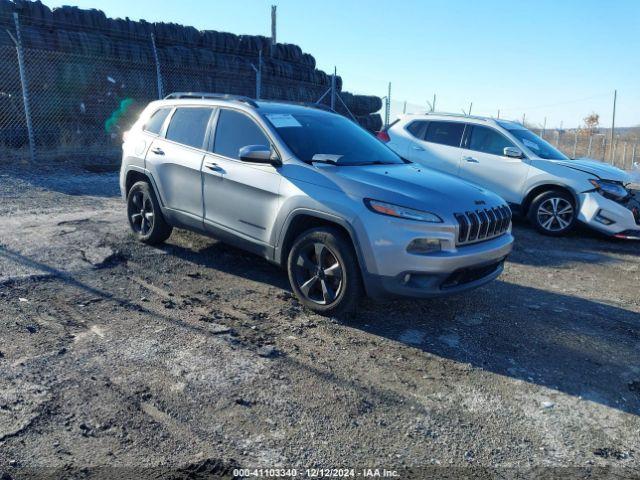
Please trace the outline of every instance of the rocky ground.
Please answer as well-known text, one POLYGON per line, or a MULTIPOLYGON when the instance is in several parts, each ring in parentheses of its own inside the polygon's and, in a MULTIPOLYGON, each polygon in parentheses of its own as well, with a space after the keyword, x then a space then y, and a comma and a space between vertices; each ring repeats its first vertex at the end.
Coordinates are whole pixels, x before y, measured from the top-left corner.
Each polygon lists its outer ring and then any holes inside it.
MULTIPOLYGON (((303 310, 289 292, 286 274, 265 261, 208 238, 179 230, 159 249, 138 244, 129 236, 115 174, 38 172, 38 176, 3 169, 0 180, 0 478, 20 478, 30 467, 58 474, 96 466, 135 470, 138 478, 158 465, 193 472, 229 472, 234 467, 347 468, 432 469, 463 474, 483 466, 514 473, 534 469, 581 467, 633 479, 640 475, 640 244, 614 241, 583 231, 564 239, 543 238, 523 223, 515 225, 516 246, 503 275, 492 284, 464 295, 429 301, 364 302, 354 319, 326 319, 303 310)), ((495 470, 480 470, 480 476, 495 476, 495 470)))

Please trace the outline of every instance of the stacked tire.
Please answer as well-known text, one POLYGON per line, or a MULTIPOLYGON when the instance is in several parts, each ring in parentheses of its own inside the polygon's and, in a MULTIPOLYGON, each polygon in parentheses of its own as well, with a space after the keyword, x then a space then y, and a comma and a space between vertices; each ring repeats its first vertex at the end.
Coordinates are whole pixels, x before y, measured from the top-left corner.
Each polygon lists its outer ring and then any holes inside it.
MULTIPOLYGON (((32 114, 37 144, 44 145, 66 142, 71 146, 88 142, 118 142, 121 132, 137 110, 122 114, 122 105, 125 100, 140 107, 158 96, 155 58, 151 40, 152 34, 155 38, 165 94, 174 91, 207 91, 255 96, 256 78, 254 68, 262 51, 262 98, 302 102, 316 102, 331 86, 331 76, 316 68, 315 58, 294 44, 272 44, 268 37, 198 30, 193 27, 169 23, 157 23, 109 18, 99 10, 65 6, 51 10, 41 3, 24 0, 0 0, 0 30, 14 31, 13 12, 19 13, 31 99, 32 114)), ((342 92, 342 78, 337 76, 336 88, 350 111, 364 127, 372 131, 380 127, 381 100, 377 97, 342 92)), ((6 56, 10 72, 0 74, 0 90, 15 98, 21 97, 14 46, 7 35, 0 35, 0 61, 6 56)), ((8 125, 0 125, 0 142, 13 145, 22 144, 22 129, 8 130, 8 125)), ((17 119, 8 123, 21 123, 19 113, 4 114, 4 101, 0 106, 0 116, 17 119)), ((338 104, 338 112, 347 115, 347 109, 338 104)))

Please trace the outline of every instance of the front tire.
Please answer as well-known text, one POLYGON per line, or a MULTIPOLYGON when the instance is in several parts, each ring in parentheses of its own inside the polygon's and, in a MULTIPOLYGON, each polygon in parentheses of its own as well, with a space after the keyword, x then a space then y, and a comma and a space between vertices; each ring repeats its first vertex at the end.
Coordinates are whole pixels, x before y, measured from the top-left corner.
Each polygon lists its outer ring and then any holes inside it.
POLYGON ((294 242, 287 259, 287 270, 292 289, 302 304, 309 309, 322 315, 337 316, 354 311, 362 295, 360 271, 352 244, 339 230, 329 227, 322 227, 309 230, 301 234, 294 242))
POLYGON ((152 244, 158 244, 163 242, 168 239, 172 232, 172 228, 166 221, 163 216, 154 192, 150 185, 145 181, 139 181, 133 185, 129 191, 127 198, 127 214, 130 226, 136 238, 143 243, 152 244))
POLYGON ((572 231, 575 226, 577 218, 577 213, 575 203, 573 198, 569 193, 557 190, 551 190, 541 194, 535 198, 531 204, 528 214, 529 220, 536 228, 540 233, 550 236, 563 236, 572 231))

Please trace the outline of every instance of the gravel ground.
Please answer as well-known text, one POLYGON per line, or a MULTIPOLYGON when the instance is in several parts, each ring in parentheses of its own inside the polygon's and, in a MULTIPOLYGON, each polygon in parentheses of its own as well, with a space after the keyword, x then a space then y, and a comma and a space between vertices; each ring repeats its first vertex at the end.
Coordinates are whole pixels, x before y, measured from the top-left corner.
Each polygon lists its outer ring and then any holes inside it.
POLYGON ((128 232, 115 174, 41 172, 33 175, 0 170, 0 478, 20 477, 23 468, 59 468, 56 473, 97 466, 150 469, 159 465, 191 472, 223 472, 235 467, 386 468, 400 472, 427 467, 479 478, 496 476, 496 472, 561 472, 550 468, 581 467, 578 472, 613 473, 619 478, 640 477, 640 248, 638 243, 611 241, 584 230, 564 239, 543 238, 523 223, 515 225, 516 247, 499 281, 464 295, 427 301, 364 302, 355 317, 341 320, 324 318, 303 310, 289 292, 285 273, 263 260, 210 239, 178 229, 160 249, 136 244, 128 232))

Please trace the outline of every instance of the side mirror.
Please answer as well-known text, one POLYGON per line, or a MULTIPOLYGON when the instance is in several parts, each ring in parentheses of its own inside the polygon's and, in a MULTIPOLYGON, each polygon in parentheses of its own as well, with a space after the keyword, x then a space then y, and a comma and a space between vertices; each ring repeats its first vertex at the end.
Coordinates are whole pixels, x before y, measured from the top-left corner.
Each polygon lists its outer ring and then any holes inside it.
POLYGON ((241 148, 239 151, 239 159, 244 162, 263 164, 269 164, 275 166, 280 166, 281 162, 276 153, 272 151, 269 146, 261 145, 249 145, 241 148))
POLYGON ((520 149, 513 147, 505 147, 503 151, 504 156, 510 158, 515 158, 519 159, 523 158, 523 153, 520 149))

